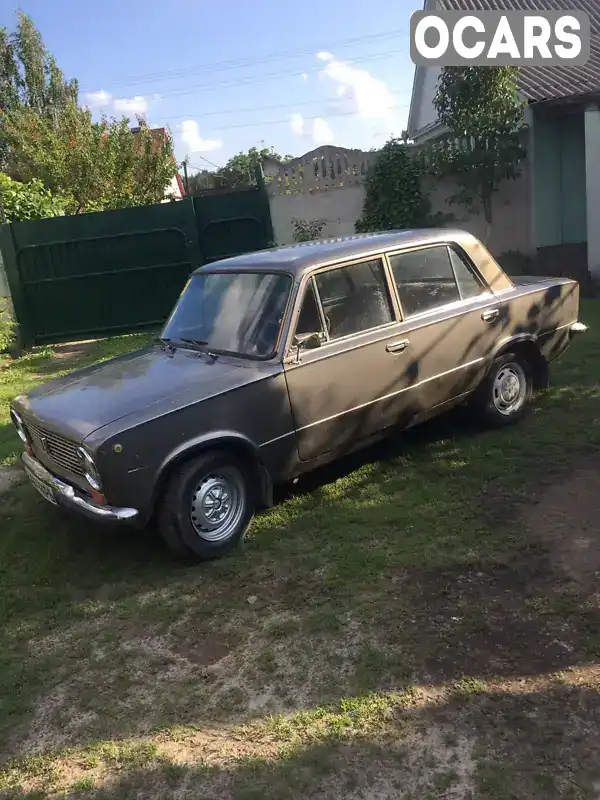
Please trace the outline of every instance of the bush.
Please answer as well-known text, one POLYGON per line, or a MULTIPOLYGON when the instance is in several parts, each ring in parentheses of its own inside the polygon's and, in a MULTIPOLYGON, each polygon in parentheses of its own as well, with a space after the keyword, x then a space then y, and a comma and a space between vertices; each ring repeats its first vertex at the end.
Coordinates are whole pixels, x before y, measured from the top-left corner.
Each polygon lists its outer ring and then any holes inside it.
POLYGON ((415 151, 397 138, 392 138, 383 147, 369 172, 366 184, 366 193, 362 216, 356 223, 355 228, 357 232, 428 227, 435 224, 430 215, 431 207, 428 195, 422 190, 422 181, 424 173, 420 158, 415 155, 415 151))
POLYGON ((7 303, 3 303, 0 300, 0 354, 6 353, 12 348, 15 343, 16 331, 16 324, 12 319, 9 313, 7 303))
POLYGON ((42 182, 36 179, 32 180, 27 183, 21 183, 10 178, 5 173, 0 173, 0 197, 7 222, 27 220, 64 215, 69 199, 53 196, 50 191, 45 188, 42 182))
POLYGON ((328 221, 319 219, 305 220, 293 219, 292 223, 294 230, 293 237, 296 242, 312 241, 320 237, 328 221))
POLYGON ((507 274, 517 276, 531 274, 535 274, 535 267, 533 263, 533 259, 528 255, 516 250, 510 250, 504 252, 498 256, 497 260, 500 265, 507 274))

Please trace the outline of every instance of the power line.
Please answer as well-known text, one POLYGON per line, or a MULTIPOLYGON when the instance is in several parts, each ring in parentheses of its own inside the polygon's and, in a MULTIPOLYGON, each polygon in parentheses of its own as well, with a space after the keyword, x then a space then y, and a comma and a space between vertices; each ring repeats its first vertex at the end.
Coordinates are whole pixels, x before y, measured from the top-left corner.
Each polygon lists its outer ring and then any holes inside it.
MULTIPOLYGON (((202 111, 198 116, 202 118, 212 116, 248 113, 258 111, 282 109, 283 108, 290 109, 290 102, 267 105, 241 108, 231 108, 220 110, 206 112, 202 111)), ((321 105, 340 101, 340 96, 335 96, 329 98, 296 102, 293 103, 293 109, 313 105, 321 105)), ((167 120, 189 119, 195 115, 192 114, 184 114, 180 115, 170 115, 161 118, 167 120)), ((405 108, 411 104, 408 103, 403 105, 390 106, 390 108, 405 108)), ((405 91, 400 89, 387 89, 392 93, 398 91, 405 91)))
MULTIPOLYGON (((195 84, 177 89, 169 90, 162 93, 160 97, 172 97, 181 96, 192 93, 198 89, 202 89, 206 91, 220 90, 245 85, 268 82, 270 80, 278 80, 282 78, 294 76, 299 76, 303 74, 314 74, 322 70, 322 68, 314 70, 297 70, 269 73, 258 76, 248 76, 221 82, 216 82, 195 84)), ((352 59, 351 65, 360 64, 383 59, 399 53, 399 50, 391 50, 358 59, 352 59)))
MULTIPOLYGON (((221 128, 211 128, 212 131, 226 131, 234 129, 257 127, 290 123, 290 119, 288 115, 285 119, 261 121, 251 123, 247 123, 228 125, 221 128)), ((348 116, 357 115, 356 109, 351 111, 331 113, 325 115, 327 119, 348 116)), ((310 121, 324 117, 324 115, 314 115, 316 116, 303 117, 303 121, 310 121)), ((393 106, 387 107, 390 111, 394 109, 409 108, 409 103, 401 106, 393 106)))
MULTIPOLYGON (((218 169, 221 169, 221 167, 215 163, 197 153, 196 152, 195 157, 218 169)), ((189 166, 199 170, 204 169, 196 165, 189 163, 189 166)))
MULTIPOLYGON (((258 58, 230 60, 202 64, 154 73, 145 73, 104 84, 110 88, 163 80, 170 80, 174 78, 199 72, 206 72, 211 73, 244 67, 268 63, 274 61, 291 59, 308 54, 313 54, 320 48, 312 46, 294 50, 276 51, 258 58)), ((387 31, 330 42, 327 46, 326 50, 345 48, 356 44, 397 38, 401 34, 406 32, 406 27, 391 31, 387 31)))

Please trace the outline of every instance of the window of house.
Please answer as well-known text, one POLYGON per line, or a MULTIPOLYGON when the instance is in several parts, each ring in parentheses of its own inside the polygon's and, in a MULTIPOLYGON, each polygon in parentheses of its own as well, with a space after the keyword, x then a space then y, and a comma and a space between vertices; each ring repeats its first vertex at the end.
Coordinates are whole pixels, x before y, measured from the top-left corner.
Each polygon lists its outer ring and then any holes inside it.
POLYGON ((369 261, 362 262, 319 273, 315 277, 318 293, 322 304, 330 339, 335 339, 363 331, 369 330, 393 321, 394 317, 382 260, 374 259, 369 261))

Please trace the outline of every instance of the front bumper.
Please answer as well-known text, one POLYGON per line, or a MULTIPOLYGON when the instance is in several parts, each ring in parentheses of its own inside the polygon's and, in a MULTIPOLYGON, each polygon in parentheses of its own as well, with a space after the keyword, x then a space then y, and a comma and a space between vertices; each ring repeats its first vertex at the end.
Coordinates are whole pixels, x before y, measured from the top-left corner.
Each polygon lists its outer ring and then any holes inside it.
POLYGON ((57 505, 74 510, 93 520, 106 523, 134 523, 139 515, 138 510, 131 508, 124 508, 98 504, 81 492, 53 475, 36 459, 26 453, 22 453, 22 462, 26 473, 33 484, 49 502, 54 502, 49 498, 53 497, 57 505), (36 480, 40 482, 50 490, 50 496, 36 484, 36 480))

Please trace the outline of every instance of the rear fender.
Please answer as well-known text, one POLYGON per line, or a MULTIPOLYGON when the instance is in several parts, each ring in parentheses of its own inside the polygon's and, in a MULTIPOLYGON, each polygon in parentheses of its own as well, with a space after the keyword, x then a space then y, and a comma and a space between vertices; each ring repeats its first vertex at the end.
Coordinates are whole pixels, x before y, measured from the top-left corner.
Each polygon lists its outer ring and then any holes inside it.
POLYGON ((489 367, 486 373, 486 377, 493 362, 498 356, 511 352, 524 354, 533 369, 534 390, 542 390, 548 388, 549 382, 549 369, 547 360, 541 351, 539 342, 534 334, 524 333, 515 335, 499 341, 494 348, 491 355, 489 367))

